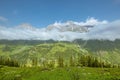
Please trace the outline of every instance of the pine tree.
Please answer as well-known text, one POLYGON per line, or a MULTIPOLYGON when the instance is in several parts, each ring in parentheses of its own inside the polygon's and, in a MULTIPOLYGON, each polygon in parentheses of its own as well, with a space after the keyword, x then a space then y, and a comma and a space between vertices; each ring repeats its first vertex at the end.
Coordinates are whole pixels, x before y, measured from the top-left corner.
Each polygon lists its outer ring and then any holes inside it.
POLYGON ((37 57, 32 59, 32 64, 33 66, 37 66, 38 64, 38 62, 37 57))
POLYGON ((48 64, 49 69, 50 68, 54 68, 55 64, 55 61, 54 60, 50 60, 48 64))
POLYGON ((3 65, 3 59, 1 55, 0 58, 0 65, 3 65))
POLYGON ((58 58, 58 67, 64 67, 64 61, 62 57, 60 55, 58 58))
POLYGON ((93 57, 91 56, 89 56, 87 57, 88 67, 92 67, 93 61, 93 57))
POLYGON ((87 66, 88 65, 87 62, 87 57, 83 55, 82 57, 81 55, 81 63, 83 66, 87 66))
POLYGON ((95 58, 93 63, 93 67, 99 67, 99 62, 97 58, 95 58))
POLYGON ((11 66, 10 65, 11 58, 10 60, 10 58, 6 58, 5 61, 5 65, 11 66))
POLYGON ((14 62, 14 67, 19 67, 19 64, 17 60, 13 60, 14 62))
POLYGON ((75 64, 74 57, 72 55, 70 58, 70 66, 73 66, 71 67, 75 66, 75 64))

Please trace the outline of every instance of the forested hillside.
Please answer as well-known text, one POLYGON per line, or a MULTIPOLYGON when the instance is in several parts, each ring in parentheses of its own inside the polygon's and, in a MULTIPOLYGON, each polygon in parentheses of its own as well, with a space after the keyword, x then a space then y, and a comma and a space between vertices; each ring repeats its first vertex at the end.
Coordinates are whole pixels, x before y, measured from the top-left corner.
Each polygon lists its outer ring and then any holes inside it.
MULTIPOLYGON (((75 65, 81 65, 81 63, 79 64, 79 58, 83 60, 80 60, 84 66, 88 65, 87 60, 89 60, 89 58, 94 61, 95 59, 98 63, 102 61, 103 62, 99 64, 105 64, 106 62, 107 66, 109 64, 114 65, 114 64, 119 66, 120 62, 120 57, 119 59, 120 53, 119 47, 120 49, 120 43, 119 45, 120 40, 111 41, 105 40, 87 40, 89 41, 81 40, 76 40, 72 42, 62 41, 57 41, 49 40, 45 41, 33 40, 1 40, 0 43, 0 56, 5 59, 13 59, 17 61, 18 61, 20 66, 31 66, 34 64, 38 66, 42 65, 46 62, 47 63, 51 62, 55 64, 55 66, 58 66, 59 60, 59 59, 63 60, 63 64, 67 66, 70 65, 70 60, 72 60, 74 64, 75 65)), ((93 64, 95 63, 91 63, 91 65, 93 64)))

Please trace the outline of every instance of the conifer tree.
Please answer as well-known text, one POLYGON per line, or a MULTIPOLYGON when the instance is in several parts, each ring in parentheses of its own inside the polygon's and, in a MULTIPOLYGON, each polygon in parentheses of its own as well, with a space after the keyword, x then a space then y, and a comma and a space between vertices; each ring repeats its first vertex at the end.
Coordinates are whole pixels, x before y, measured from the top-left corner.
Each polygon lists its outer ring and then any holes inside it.
POLYGON ((84 56, 81 56, 81 63, 83 66, 87 66, 88 64, 87 65, 87 60, 86 56, 82 55, 84 56))
POLYGON ((64 61, 62 57, 60 55, 58 58, 58 67, 64 67, 64 61))
POLYGON ((99 63, 97 58, 95 58, 93 63, 93 67, 99 67, 99 63))
POLYGON ((91 56, 86 57, 89 59, 87 59, 88 65, 88 67, 92 67, 93 61, 93 57, 91 56))
POLYGON ((32 64, 33 66, 37 66, 38 62, 37 57, 36 57, 32 59, 32 64))
POLYGON ((75 64, 74 57, 72 55, 70 58, 70 66, 73 66, 71 67, 75 66, 75 64))

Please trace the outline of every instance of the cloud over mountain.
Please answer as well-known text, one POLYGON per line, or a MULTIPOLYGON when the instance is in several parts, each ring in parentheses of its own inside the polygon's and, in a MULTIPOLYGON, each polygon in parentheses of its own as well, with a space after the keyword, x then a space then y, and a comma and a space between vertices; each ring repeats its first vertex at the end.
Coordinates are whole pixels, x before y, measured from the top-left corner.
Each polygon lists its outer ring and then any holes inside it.
POLYGON ((109 23, 105 20, 103 21, 98 21, 98 20, 93 18, 89 18, 84 22, 80 22, 68 21, 64 23, 58 22, 53 23, 55 24, 48 25, 47 30, 51 30, 55 29, 62 32, 70 31, 75 32, 82 32, 80 33, 85 32, 87 32, 89 28, 91 28, 97 25, 109 23))
POLYGON ((80 22, 68 21, 63 23, 59 22, 54 22, 56 23, 46 26, 48 27, 42 28, 38 28, 34 27, 31 25, 26 23, 19 25, 15 27, 8 27, 10 28, 6 27, 0 26, 0 39, 7 39, 12 40, 16 39, 16 40, 20 39, 29 40, 46 40, 50 39, 57 40, 65 40, 70 41, 76 39, 106 39, 113 40, 117 38, 120 38, 120 20, 116 20, 116 21, 109 22, 105 20, 101 21, 98 20, 93 18, 90 18, 88 19, 84 22, 80 22))

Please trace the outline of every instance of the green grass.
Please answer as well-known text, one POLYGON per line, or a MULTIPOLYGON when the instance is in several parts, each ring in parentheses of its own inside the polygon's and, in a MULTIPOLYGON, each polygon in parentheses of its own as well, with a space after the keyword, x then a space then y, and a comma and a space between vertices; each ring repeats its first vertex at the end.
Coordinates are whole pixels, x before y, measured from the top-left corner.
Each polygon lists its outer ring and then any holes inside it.
POLYGON ((63 68, 47 69, 43 69, 38 67, 27 68, 23 68, 7 67, 3 67, 1 68, 0 69, 0 80, 120 80, 120 68, 93 68, 83 67, 79 67, 63 68))

